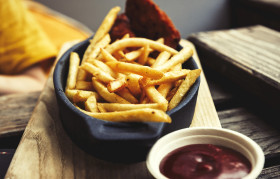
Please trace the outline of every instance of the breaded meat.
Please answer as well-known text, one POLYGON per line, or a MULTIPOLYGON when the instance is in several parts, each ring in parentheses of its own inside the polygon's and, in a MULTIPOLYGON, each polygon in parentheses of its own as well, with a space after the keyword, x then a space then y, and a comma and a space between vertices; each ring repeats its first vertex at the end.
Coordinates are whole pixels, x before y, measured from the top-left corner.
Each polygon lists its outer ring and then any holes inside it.
POLYGON ((112 28, 111 27, 110 36, 112 41, 114 41, 118 39, 121 39, 125 34, 129 34, 131 38, 132 37, 135 37, 135 35, 131 30, 129 20, 125 14, 124 13, 119 15, 118 16, 112 28))
POLYGON ((176 48, 178 45, 180 38, 180 33, 175 27, 171 20, 164 11, 163 11, 151 0, 126 0, 126 6, 125 13, 129 20, 130 27, 136 36, 149 38, 150 39, 156 40, 162 36, 165 40, 165 44, 171 47, 176 48))

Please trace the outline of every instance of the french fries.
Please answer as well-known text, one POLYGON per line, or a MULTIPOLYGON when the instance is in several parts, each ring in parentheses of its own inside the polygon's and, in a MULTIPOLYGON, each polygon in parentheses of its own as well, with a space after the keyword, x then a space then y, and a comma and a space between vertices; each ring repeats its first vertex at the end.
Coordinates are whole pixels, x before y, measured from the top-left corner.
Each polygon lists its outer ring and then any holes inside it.
POLYGON ((66 84, 66 90, 69 89, 74 89, 76 86, 76 80, 78 72, 78 68, 80 61, 80 59, 77 53, 73 52, 70 55, 69 69, 68 76, 66 84))
POLYGON ((65 90, 65 94, 74 105, 83 112, 88 115, 98 119, 117 122, 163 122, 170 123, 172 118, 165 112, 174 108, 180 103, 200 74, 201 70, 199 69, 194 70, 182 69, 182 64, 192 56, 192 49, 187 47, 178 52, 178 51, 164 44, 163 37, 156 41, 127 35, 120 39, 112 43, 108 33, 120 10, 119 7, 114 7, 108 14, 103 21, 100 27, 94 36, 85 52, 81 62, 77 53, 72 52, 70 57, 69 70, 65 90))

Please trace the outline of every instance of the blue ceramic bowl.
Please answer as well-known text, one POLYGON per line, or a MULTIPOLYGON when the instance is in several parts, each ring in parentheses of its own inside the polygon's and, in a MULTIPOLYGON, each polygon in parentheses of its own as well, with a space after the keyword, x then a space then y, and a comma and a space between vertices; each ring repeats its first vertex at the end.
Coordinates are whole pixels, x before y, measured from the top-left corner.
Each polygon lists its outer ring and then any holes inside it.
MULTIPOLYGON (((69 49, 57 62, 53 76, 54 87, 58 105, 60 117, 63 127, 74 143, 88 153, 98 158, 109 161, 116 162, 133 162, 144 161, 148 152, 154 143, 161 137, 166 134, 179 129, 189 127, 193 117, 200 82, 200 78, 198 78, 181 103, 176 107, 166 113, 172 117, 172 124, 165 123, 143 122, 136 123, 112 122, 96 119, 85 114, 76 108, 67 98, 64 91, 68 73, 70 53, 73 51, 78 53, 81 59, 89 43, 89 38, 69 49)), ((183 68, 192 69, 198 69, 193 57, 183 64, 183 68)))

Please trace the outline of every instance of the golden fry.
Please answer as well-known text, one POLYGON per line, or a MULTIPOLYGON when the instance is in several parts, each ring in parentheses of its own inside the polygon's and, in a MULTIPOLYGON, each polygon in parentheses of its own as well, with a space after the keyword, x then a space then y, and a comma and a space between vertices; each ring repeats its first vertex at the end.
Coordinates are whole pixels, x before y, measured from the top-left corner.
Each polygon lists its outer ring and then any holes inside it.
POLYGON ((76 88, 77 90, 81 90, 92 91, 93 89, 92 83, 91 82, 83 81, 77 81, 76 84, 76 88))
POLYGON ((96 43, 90 52, 89 50, 87 57, 85 58, 83 58, 82 64, 86 62, 90 59, 94 59, 97 58, 100 52, 100 49, 103 48, 104 48, 110 43, 111 39, 109 34, 106 34, 97 44, 96 43))
POLYGON ((187 76, 187 75, 190 71, 191 70, 183 69, 179 71, 172 71, 164 73, 164 76, 161 78, 157 80, 148 79, 146 78, 142 78, 142 80, 140 80, 141 84, 144 88, 146 86, 150 86, 159 85, 165 83, 170 83, 178 80, 183 78, 187 76))
POLYGON ((112 77, 117 78, 118 76, 118 74, 113 71, 108 65, 101 61, 100 60, 92 59, 93 60, 89 60, 88 62, 99 68, 101 70, 111 75, 112 77))
POLYGON ((101 53, 104 61, 107 62, 112 62, 110 61, 114 62, 119 61, 114 57, 106 50, 102 48, 100 49, 101 51, 101 53))
POLYGON ((159 66, 163 64, 170 58, 171 54, 168 52, 164 51, 160 53, 156 59, 156 60, 152 66, 150 67, 154 68, 159 66))
POLYGON ((66 90, 69 89, 74 89, 76 85, 76 80, 78 72, 79 62, 80 64, 80 59, 77 53, 75 52, 71 52, 70 56, 69 65, 69 69, 66 85, 66 90))
POLYGON ((143 51, 138 60, 138 63, 143 65, 147 63, 145 62, 147 62, 150 51, 149 49, 149 45, 148 44, 144 46, 143 51))
POLYGON ((141 104, 127 104, 111 103, 97 103, 100 105, 107 111, 110 112, 119 111, 123 111, 137 109, 149 108, 154 109, 159 109, 159 110, 161 109, 161 105, 157 103, 141 104))
POLYGON ((125 54, 125 58, 128 62, 135 61, 143 52, 144 48, 140 48, 140 49, 129 52, 125 54))
POLYGON ((131 103, 129 102, 123 98, 118 95, 114 93, 110 93, 106 87, 95 78, 93 77, 92 81, 94 89, 98 92, 99 95, 107 101, 109 102, 116 103, 129 103, 127 104, 131 103))
POLYGON ((174 108, 180 103, 182 99, 188 91, 193 84, 194 84, 196 80, 199 76, 201 72, 200 68, 195 70, 191 70, 189 74, 181 84, 173 97, 170 101, 168 108, 168 110, 170 110, 174 108))
POLYGON ((155 69, 157 69, 161 71, 167 72, 168 71, 172 68, 178 64, 182 64, 186 61, 192 56, 193 52, 194 51, 190 48, 186 47, 184 48, 175 55, 169 60, 165 63, 161 65, 156 67, 155 69))
POLYGON ((106 48, 107 51, 112 54, 113 53, 118 50, 122 50, 128 47, 144 47, 145 45, 149 45, 150 48, 161 52, 162 51, 166 51, 172 54, 177 54, 178 52, 178 51, 170 47, 155 41, 143 38, 139 38, 135 37, 134 38, 130 38, 119 40, 113 43, 106 48))
MULTIPOLYGON (((81 102, 85 102, 90 96, 95 96, 96 99, 100 99, 100 96, 95 92, 91 91, 75 90, 76 91, 72 90, 71 89, 71 93, 73 93, 73 96, 72 101, 75 103, 81 102)), ((69 91, 68 92, 69 94, 69 91)))
POLYGON ((125 77, 121 77, 116 79, 112 81, 111 81, 107 84, 107 88, 109 92, 115 92, 120 90, 127 86, 127 85, 125 77))
POLYGON ((93 96, 95 95, 91 96, 86 100, 85 105, 85 110, 92 112, 99 112, 98 108, 97 107, 97 101, 95 96, 93 96))
POLYGON ((109 82, 114 80, 114 78, 109 74, 105 72, 93 65, 87 62, 85 63, 80 67, 83 69, 87 71, 93 75, 95 77, 101 81, 106 83, 110 83, 109 82))
POLYGON ((124 88, 120 90, 117 92, 117 94, 131 103, 134 104, 138 103, 137 97, 136 99, 127 88, 124 88))
POLYGON ((157 89, 160 94, 164 97, 166 98, 168 94, 173 86, 173 83, 166 83, 159 85, 159 87, 157 89))
POLYGON ((113 25, 121 8, 117 6, 113 8, 108 12, 108 13, 104 19, 100 26, 96 32, 91 42, 93 45, 95 44, 111 30, 111 28, 113 25))
POLYGON ((131 92, 134 96, 140 96, 140 95, 142 92, 141 88, 139 84, 139 80, 141 77, 141 76, 134 74, 130 74, 126 76, 126 79, 127 87, 131 92))
POLYGON ((167 111, 168 103, 168 101, 158 92, 154 86, 149 86, 144 89, 146 94, 151 101, 157 103, 161 105, 161 109, 164 111, 167 111))
POLYGON ((98 103, 97 102, 97 107, 100 113, 104 113, 107 112, 103 106, 98 103))
POLYGON ((111 67, 114 70, 120 72, 126 72, 133 73, 147 77, 153 78, 154 79, 158 79, 162 77, 163 76, 163 72, 159 71, 160 70, 152 69, 151 67, 134 64, 123 62, 107 62, 107 65, 111 67))
POLYGON ((83 109, 79 109, 81 110, 86 114, 95 118, 115 122, 162 122, 171 123, 171 117, 161 110, 146 108, 142 108, 144 109, 138 109, 123 111, 112 112, 100 113, 94 113, 82 110, 83 109))

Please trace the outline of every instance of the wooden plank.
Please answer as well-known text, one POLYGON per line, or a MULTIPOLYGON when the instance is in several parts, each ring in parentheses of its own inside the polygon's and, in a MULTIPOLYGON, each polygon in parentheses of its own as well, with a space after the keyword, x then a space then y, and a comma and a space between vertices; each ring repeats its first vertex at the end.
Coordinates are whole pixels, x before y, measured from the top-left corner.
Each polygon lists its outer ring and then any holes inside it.
POLYGON ((280 165, 276 165, 278 166, 275 166, 263 169, 263 170, 257 179, 279 179, 280 173, 280 165))
POLYGON ((194 43, 200 55, 201 63, 206 66, 211 68, 230 79, 248 91, 258 96, 263 100, 275 107, 280 106, 280 92, 279 94, 280 86, 280 51, 276 49, 280 48, 280 33, 262 26, 252 26, 254 27, 207 32, 203 32, 191 35, 187 38, 194 43))
POLYGON ((271 115, 265 115, 261 116, 253 110, 253 112, 245 106, 237 108, 229 109, 218 112, 221 123, 223 128, 225 128, 240 132, 249 137, 259 144, 262 149, 266 155, 271 154, 280 153, 280 137, 279 126, 275 125, 275 121, 266 118, 271 115))
POLYGON ((1 122, 0 129, 0 138, 5 137, 11 136, 19 134, 22 134, 29 120, 34 108, 36 105, 37 100, 40 94, 40 92, 31 92, 33 93, 16 94, 0 96, 0 124, 1 122))
MULTIPOLYGON (((34 111, 21 140, 6 175, 6 178, 152 178, 146 168, 145 162, 129 164, 123 164, 111 163, 99 160, 87 154, 74 145, 63 129, 59 118, 53 86, 52 76, 50 76, 43 91, 40 96, 34 111)), ((220 126, 218 119, 216 110, 215 110, 211 96, 206 96, 210 94, 206 81, 202 80, 198 97, 198 100, 203 97, 203 101, 196 106, 195 116, 193 126, 208 124, 212 126, 220 126), (201 122, 207 115, 217 117, 212 120, 214 121, 208 120, 205 122, 201 122), (214 124, 209 123, 214 122, 214 124)))
MULTIPOLYGON (((205 77, 204 72, 200 75, 201 82, 200 87, 198 94, 199 98, 198 96, 194 117, 190 127, 208 126, 211 127, 221 127, 218 115, 217 115, 215 107, 209 88, 205 77)), ((194 46, 190 41, 183 40, 179 43, 183 46, 187 46, 193 49, 194 53, 193 57, 201 70, 203 68, 202 67, 196 50, 194 46)))

